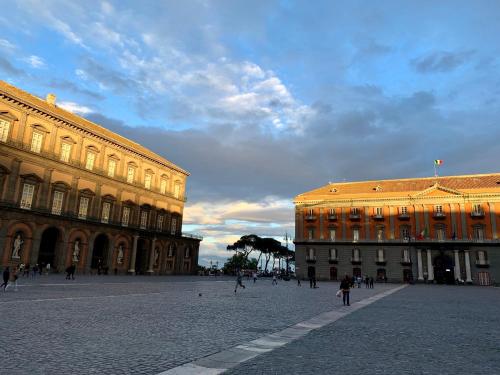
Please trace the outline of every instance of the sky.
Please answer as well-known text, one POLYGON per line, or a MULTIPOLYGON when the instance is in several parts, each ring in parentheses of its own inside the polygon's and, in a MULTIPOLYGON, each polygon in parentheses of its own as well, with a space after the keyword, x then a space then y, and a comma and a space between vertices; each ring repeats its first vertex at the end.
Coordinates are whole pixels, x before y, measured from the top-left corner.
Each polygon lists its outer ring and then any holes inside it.
POLYGON ((142 1, 94 1, 22 0, 9 2, 8 11, 0 13, 0 78, 44 99, 49 91, 57 95, 57 105, 87 118, 141 144, 189 171, 183 231, 201 234, 200 263, 223 262, 230 255, 225 247, 250 232, 282 241, 285 233, 294 236, 294 196, 332 182, 429 176, 433 174, 433 159, 444 159, 440 175, 499 172, 500 104, 500 3, 496 1, 313 1, 230 0, 142 1))

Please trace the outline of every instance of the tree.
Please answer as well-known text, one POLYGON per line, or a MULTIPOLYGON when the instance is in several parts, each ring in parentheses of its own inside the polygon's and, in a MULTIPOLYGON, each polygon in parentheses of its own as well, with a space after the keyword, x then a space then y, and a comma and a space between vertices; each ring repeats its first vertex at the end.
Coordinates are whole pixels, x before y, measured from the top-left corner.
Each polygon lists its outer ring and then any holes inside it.
POLYGON ((236 251, 236 253, 243 254, 244 258, 248 258, 249 254, 253 251, 258 249, 258 245, 260 241, 260 237, 254 234, 249 235, 244 235, 237 241, 232 245, 227 245, 227 250, 232 251, 236 251))
POLYGON ((243 253, 235 253, 230 259, 229 257, 223 267, 224 273, 227 274, 234 274, 237 269, 250 269, 254 270, 257 269, 257 259, 253 258, 249 260, 243 253))

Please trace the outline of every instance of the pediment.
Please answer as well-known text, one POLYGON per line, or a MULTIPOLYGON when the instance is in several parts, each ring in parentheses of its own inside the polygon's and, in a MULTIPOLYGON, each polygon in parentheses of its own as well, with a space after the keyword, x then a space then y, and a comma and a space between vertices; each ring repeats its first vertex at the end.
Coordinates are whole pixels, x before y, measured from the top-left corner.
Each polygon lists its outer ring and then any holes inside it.
POLYGON ((427 197, 440 196, 438 197, 447 196, 459 196, 463 195, 463 193, 457 190, 453 189, 443 186, 438 183, 435 183, 435 184, 424 190, 415 194, 414 193, 414 197, 423 197, 423 196, 427 197))

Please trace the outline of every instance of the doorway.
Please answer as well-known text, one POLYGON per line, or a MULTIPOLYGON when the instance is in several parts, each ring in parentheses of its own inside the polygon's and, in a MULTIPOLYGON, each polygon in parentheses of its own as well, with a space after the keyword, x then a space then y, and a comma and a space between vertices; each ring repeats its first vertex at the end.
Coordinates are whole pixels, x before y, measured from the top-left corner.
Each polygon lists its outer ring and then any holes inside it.
POLYGON ((109 241, 107 235, 103 234, 99 234, 94 241, 93 254, 92 252, 91 268, 97 269, 99 274, 102 271, 106 272, 107 266, 106 262, 106 257, 108 253, 109 245, 109 241))
POLYGON ((56 265, 56 257, 57 249, 59 242, 60 234, 58 228, 52 227, 48 228, 43 232, 40 245, 38 259, 38 263, 39 267, 45 268, 48 263, 52 266, 56 265))

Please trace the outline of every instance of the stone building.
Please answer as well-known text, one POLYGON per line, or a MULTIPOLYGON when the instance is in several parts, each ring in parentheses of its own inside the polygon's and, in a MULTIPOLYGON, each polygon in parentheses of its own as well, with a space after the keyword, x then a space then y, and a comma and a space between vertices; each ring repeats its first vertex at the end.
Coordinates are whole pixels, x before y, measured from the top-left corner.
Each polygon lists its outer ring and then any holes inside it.
POLYGON ((185 198, 184 194, 188 172, 141 146, 98 125, 58 107, 55 96, 50 94, 43 101, 0 80, 0 265, 16 266, 20 264, 41 265, 50 263, 52 270, 62 271, 73 263, 79 272, 86 273, 100 269, 121 274, 191 274, 196 272, 200 239, 182 235, 182 221, 185 198))
POLYGON ((500 282, 500 247, 498 226, 500 210, 500 174, 456 176, 338 183, 333 183, 299 195, 295 199, 296 263, 298 276, 305 278, 314 276, 318 279, 336 280, 348 275, 367 275, 377 280, 449 283, 460 282, 487 285, 500 282))

